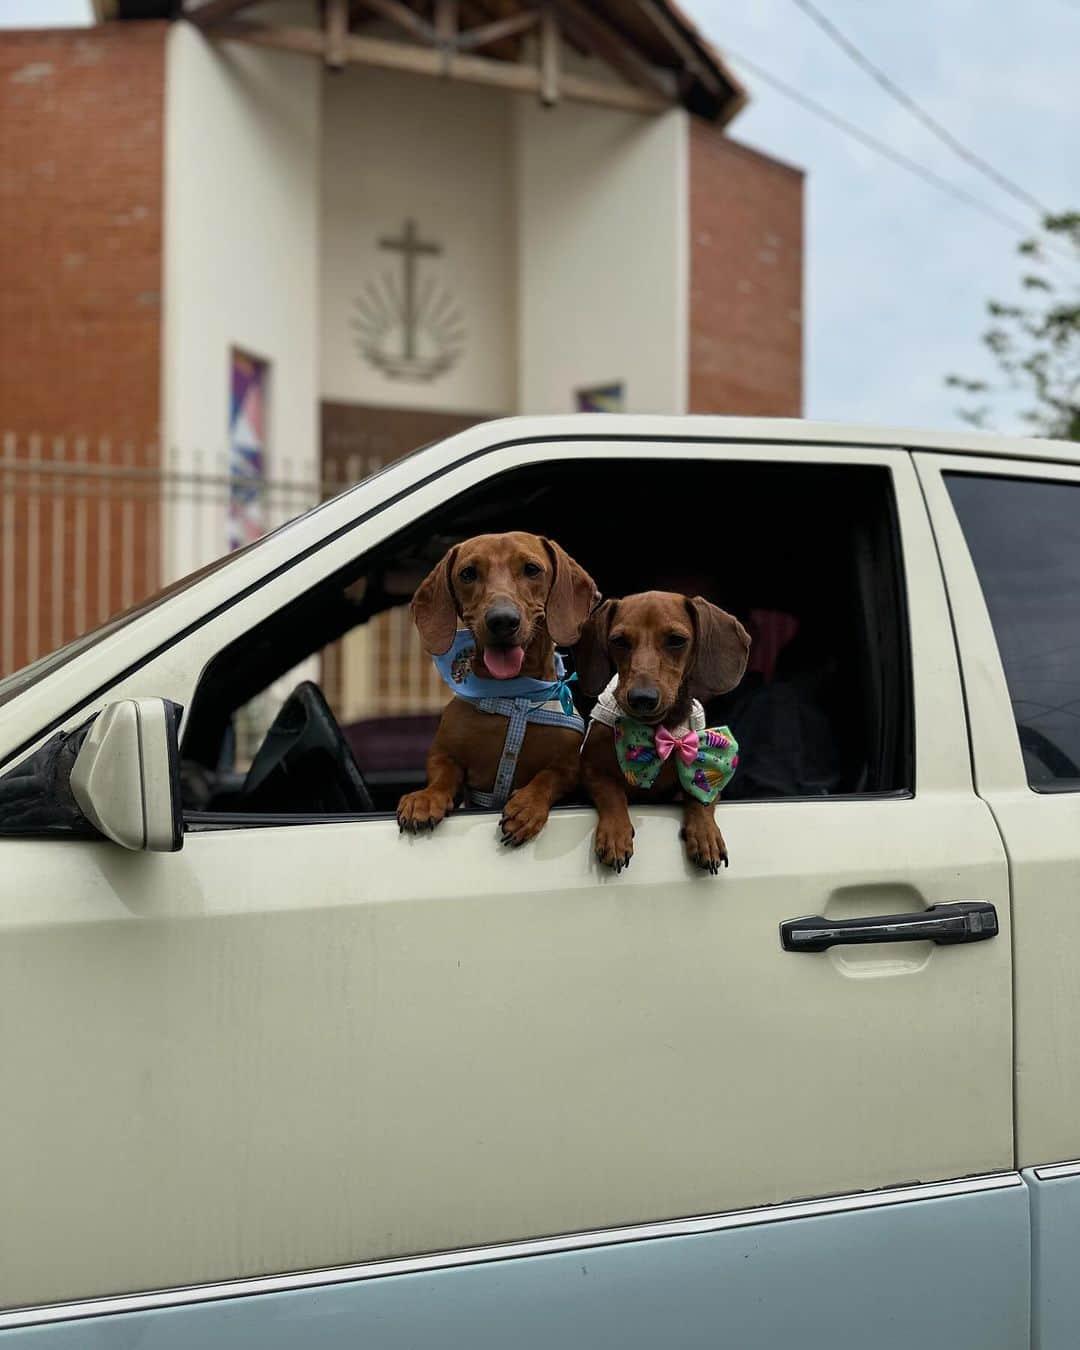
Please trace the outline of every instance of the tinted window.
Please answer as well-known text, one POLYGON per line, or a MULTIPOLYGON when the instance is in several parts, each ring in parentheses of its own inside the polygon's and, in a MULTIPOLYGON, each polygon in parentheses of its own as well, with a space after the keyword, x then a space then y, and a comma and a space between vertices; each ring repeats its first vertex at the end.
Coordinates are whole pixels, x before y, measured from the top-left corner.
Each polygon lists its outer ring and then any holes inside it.
POLYGON ((1030 786, 1045 790, 1080 790, 1080 485, 956 474, 945 477, 979 576, 1001 654, 1030 786))

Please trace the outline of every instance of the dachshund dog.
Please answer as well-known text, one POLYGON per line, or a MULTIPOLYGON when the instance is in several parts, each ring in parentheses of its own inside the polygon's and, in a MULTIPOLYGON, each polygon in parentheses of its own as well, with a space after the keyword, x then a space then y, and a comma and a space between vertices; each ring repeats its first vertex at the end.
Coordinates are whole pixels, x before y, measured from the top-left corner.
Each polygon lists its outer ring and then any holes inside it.
MULTIPOLYGON (((600 598, 592 578, 555 542, 523 532, 477 536, 453 547, 419 586, 412 601, 412 614, 426 650, 435 657, 449 652, 461 625, 471 631, 473 651, 467 658, 474 674, 488 681, 529 677, 549 683, 556 680, 555 647, 576 644, 587 617, 600 598)), ((427 786, 400 799, 397 816, 400 829, 415 832, 434 829, 450 810, 462 789, 489 794, 493 789, 508 727, 507 718, 480 710, 463 698, 453 697, 444 711, 426 762, 427 786)), ((514 791, 504 805, 500 825, 504 843, 515 847, 535 837, 545 825, 551 807, 579 782, 581 734, 570 727, 528 723, 513 776, 514 791)))
MULTIPOLYGON (((582 780, 599 814, 594 847, 599 861, 618 872, 629 864, 635 848, 627 801, 672 801, 683 787, 671 735, 688 726, 693 715, 705 726, 697 700, 724 693, 739 684, 746 667, 751 639, 737 619, 702 598, 654 591, 602 603, 586 625, 576 655, 583 692, 601 696, 582 749, 582 780), (633 786, 619 760, 616 739, 622 718, 632 719, 658 747, 664 738, 668 752, 649 786, 633 786), (601 695, 613 668, 618 672, 601 695)), ((726 844, 714 818, 714 806, 682 790, 683 827, 681 833, 690 862, 714 874, 727 862, 726 844)), ((712 741, 735 750, 734 742, 715 735, 712 741)), ((655 749, 644 756, 655 763, 655 749)))

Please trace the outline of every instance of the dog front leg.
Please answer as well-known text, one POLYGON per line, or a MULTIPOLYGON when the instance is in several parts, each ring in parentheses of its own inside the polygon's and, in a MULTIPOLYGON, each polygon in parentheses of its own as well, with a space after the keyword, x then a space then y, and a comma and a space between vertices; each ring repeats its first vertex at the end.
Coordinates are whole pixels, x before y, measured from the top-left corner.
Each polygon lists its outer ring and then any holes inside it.
POLYGON ((449 755, 433 747, 427 758, 427 784, 424 788, 405 795, 399 802, 397 816, 400 830, 415 833, 424 830, 433 830, 451 809, 464 781, 464 768, 449 755))
POLYGON ((720 866, 728 866, 728 854, 723 836, 715 821, 715 805, 707 805, 687 794, 683 806, 684 823, 681 832, 690 862, 714 875, 718 873, 720 866))
POLYGON ((505 846, 517 847, 538 835, 546 823, 552 806, 574 789, 579 779, 578 759, 575 752, 572 764, 562 767, 542 770, 509 797, 503 810, 500 826, 505 846))
POLYGON ((600 728, 594 725, 590 729, 582 752, 581 775, 583 783, 598 812, 598 820, 594 840, 594 850, 600 862, 618 872, 629 866, 634 850, 633 841, 634 833, 629 814, 627 797, 615 753, 613 736, 609 728, 600 728))

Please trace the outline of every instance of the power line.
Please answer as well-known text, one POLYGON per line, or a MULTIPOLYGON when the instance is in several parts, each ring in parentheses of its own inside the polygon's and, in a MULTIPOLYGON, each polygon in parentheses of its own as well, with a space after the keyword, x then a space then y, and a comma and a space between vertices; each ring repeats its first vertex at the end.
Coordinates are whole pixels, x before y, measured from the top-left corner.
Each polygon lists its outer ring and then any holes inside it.
MULTIPOLYGON (((978 211, 1013 233, 1025 238, 1030 237, 1031 229, 1029 225, 1012 217, 953 183, 836 113, 725 44, 723 51, 762 81, 870 149, 940 190, 978 211)), ((1074 264, 1076 258, 1053 247, 1055 255, 1074 264)), ((1045 243, 1043 247, 1051 251, 1050 243, 1045 243)))
POLYGON ((863 70, 883 89, 965 162, 1014 198, 1038 212, 1041 218, 1054 214, 1032 194, 996 168, 980 155, 965 145, 882 70, 822 12, 816 6, 812 0, 793 0, 794 4, 801 10, 857 65, 863 70))

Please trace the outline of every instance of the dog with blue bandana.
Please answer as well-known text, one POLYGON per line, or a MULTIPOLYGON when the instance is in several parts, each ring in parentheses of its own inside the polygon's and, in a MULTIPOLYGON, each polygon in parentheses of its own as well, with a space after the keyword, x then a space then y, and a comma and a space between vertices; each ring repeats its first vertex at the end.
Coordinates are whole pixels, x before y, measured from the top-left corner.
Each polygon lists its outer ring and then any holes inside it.
POLYGON ((417 589, 412 602, 413 617, 425 647, 453 696, 444 711, 427 760, 427 785, 401 798, 396 815, 402 832, 433 831, 461 796, 472 805, 499 810, 501 840, 513 848, 535 837, 546 823, 551 807, 578 785, 584 723, 575 710, 559 647, 573 646, 600 596, 590 575, 553 541, 522 532, 478 536, 452 547, 417 589))

